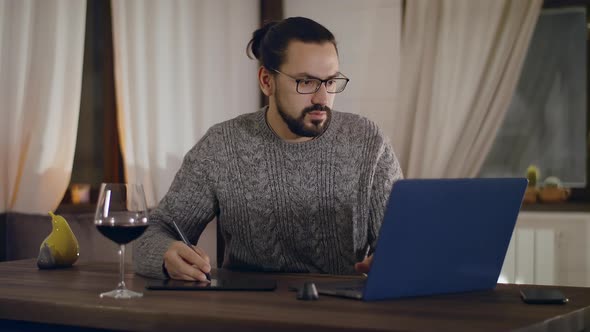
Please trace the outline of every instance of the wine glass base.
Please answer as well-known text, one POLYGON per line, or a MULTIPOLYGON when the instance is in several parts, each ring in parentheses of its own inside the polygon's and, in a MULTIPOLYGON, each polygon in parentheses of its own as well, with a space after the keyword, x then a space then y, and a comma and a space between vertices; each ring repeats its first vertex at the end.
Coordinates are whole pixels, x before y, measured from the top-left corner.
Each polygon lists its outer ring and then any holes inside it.
POLYGON ((136 292, 126 289, 116 289, 111 291, 102 293, 100 294, 100 298, 110 297, 111 298, 120 299, 124 299, 139 298, 143 296, 143 294, 138 292, 136 292))

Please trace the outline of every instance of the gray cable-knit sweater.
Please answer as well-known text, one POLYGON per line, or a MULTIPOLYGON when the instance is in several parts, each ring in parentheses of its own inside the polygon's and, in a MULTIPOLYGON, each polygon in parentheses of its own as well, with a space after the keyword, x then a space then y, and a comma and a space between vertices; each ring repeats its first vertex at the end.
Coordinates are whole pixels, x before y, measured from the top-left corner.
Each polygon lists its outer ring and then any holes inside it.
POLYGON ((171 243, 179 239, 169 221, 175 220, 181 229, 185 230, 191 242, 196 243, 206 224, 216 217, 226 245, 223 267, 227 268, 266 271, 304 272, 340 274, 354 273, 354 263, 362 260, 370 247, 374 247, 393 181, 402 177, 400 166, 387 139, 373 122, 359 115, 334 111, 328 128, 320 137, 303 143, 288 143, 277 137, 265 122, 266 107, 258 112, 247 114, 213 126, 187 154, 168 192, 150 215, 151 226, 134 245, 135 272, 149 277, 164 278, 162 267, 163 255, 171 243))

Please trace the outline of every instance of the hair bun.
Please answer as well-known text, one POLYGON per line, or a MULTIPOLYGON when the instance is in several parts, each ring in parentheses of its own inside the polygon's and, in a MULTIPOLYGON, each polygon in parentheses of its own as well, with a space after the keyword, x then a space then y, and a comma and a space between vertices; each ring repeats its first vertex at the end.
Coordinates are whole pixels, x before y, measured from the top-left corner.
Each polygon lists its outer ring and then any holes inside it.
POLYGON ((252 54, 256 59, 260 60, 261 52, 260 45, 270 29, 279 23, 278 21, 266 21, 262 27, 254 31, 252 37, 247 46, 247 51, 248 57, 252 59, 252 54))

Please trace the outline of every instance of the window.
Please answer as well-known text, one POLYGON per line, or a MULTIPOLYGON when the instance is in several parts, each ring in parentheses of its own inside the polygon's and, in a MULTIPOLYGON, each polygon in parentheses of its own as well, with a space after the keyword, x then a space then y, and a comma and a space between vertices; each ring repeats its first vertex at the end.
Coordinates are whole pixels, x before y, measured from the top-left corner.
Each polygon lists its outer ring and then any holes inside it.
POLYGON ((90 185, 90 201, 86 204, 80 204, 75 209, 71 205, 72 201, 70 191, 67 191, 62 201, 59 211, 93 211, 94 205, 97 199, 99 187, 102 182, 124 182, 123 167, 117 128, 114 77, 112 32, 110 1, 88 0, 85 39, 81 100, 77 139, 70 188, 78 184, 90 185))
POLYGON ((501 176, 525 176, 528 165, 536 165, 541 171, 540 181, 549 176, 557 176, 565 186, 575 188, 585 188, 587 180, 588 133, 587 118, 588 109, 587 102, 588 58, 587 53, 588 33, 586 8, 582 7, 543 9, 534 32, 513 99, 491 150, 484 164, 480 175, 484 177, 501 176))

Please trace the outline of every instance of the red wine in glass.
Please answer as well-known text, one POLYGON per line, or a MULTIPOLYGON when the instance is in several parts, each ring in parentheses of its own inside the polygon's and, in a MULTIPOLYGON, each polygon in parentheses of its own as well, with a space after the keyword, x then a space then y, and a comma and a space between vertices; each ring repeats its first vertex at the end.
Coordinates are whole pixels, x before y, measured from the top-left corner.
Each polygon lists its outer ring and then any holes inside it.
POLYGON ((112 241, 120 245, 122 244, 126 244, 134 240, 143 234, 143 232, 147 229, 148 225, 144 225, 133 226, 125 225, 116 225, 112 226, 106 225, 97 225, 97 228, 101 234, 108 238, 112 241))

